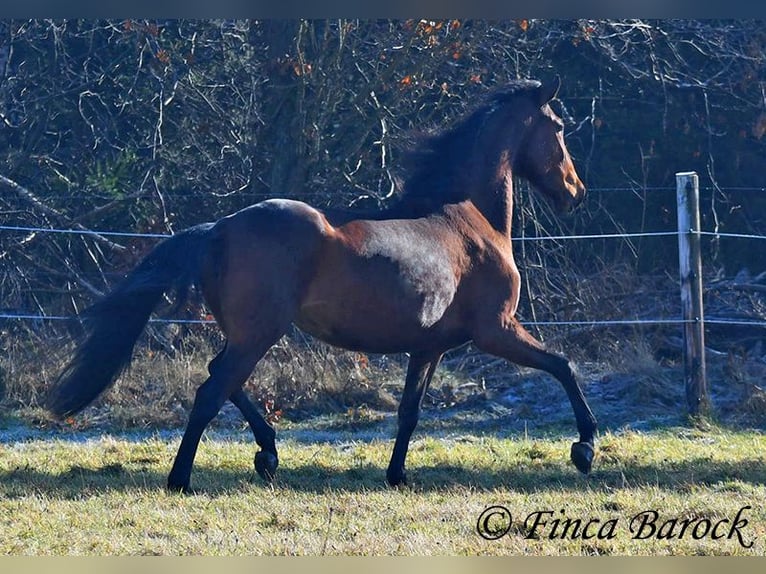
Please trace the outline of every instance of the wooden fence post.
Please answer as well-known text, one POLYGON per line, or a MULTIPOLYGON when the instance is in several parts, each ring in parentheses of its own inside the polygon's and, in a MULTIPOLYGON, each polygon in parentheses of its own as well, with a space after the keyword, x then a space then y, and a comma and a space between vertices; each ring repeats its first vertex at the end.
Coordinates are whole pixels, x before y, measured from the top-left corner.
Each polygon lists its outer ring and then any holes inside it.
POLYGON ((682 172, 676 174, 678 211, 678 231, 679 259, 681 294, 684 324, 684 364, 686 397, 689 414, 693 416, 703 416, 709 413, 709 402, 707 389, 705 355, 701 249, 698 175, 694 172, 682 172))

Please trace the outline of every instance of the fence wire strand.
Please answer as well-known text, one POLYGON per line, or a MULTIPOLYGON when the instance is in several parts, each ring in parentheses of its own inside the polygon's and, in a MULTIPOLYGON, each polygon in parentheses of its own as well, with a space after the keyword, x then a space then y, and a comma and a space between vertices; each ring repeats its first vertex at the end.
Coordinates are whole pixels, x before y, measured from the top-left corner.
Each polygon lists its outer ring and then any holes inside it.
MULTIPOLYGON (((766 238, 760 235, 735 233, 701 231, 697 232, 691 230, 687 231, 674 230, 668 231, 571 235, 513 237, 513 241, 559 241, 584 239, 588 240, 605 239, 660 237, 677 236, 682 233, 693 233, 708 237, 745 239, 752 240, 766 238)), ((521 322, 526 326, 577 326, 581 327, 618 326, 682 325, 693 321, 676 318, 668 319, 640 319, 577 321, 541 321, 521 322)), ((86 230, 0 225, 0 231, 31 233, 73 234, 73 235, 164 239, 172 236, 168 234, 86 230)), ((48 321, 67 321, 78 320, 78 316, 60 316, 16 313, 0 313, 0 319, 13 320, 48 321)), ((766 327, 766 321, 749 321, 721 318, 705 318, 703 323, 720 325, 766 327)), ((173 318, 169 319, 151 318, 150 323, 201 324, 215 324, 213 319, 187 319, 173 318)))

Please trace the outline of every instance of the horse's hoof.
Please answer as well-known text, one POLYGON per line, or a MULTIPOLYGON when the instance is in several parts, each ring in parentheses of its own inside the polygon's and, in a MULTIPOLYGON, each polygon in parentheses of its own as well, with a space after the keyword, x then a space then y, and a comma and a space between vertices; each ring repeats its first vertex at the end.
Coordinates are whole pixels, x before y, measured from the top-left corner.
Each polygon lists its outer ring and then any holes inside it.
POLYGON ((278 459, 275 453, 264 451, 258 451, 255 455, 254 463, 256 471, 261 478, 267 482, 272 482, 274 478, 278 464, 278 459))
POLYGON ((407 482, 406 473, 403 471, 399 473, 387 473, 386 479, 389 486, 394 488, 399 487, 407 487, 407 482))
POLYGON ((186 494, 190 494, 191 490, 189 484, 182 484, 174 482, 169 479, 167 485, 167 490, 170 492, 186 494))
POLYGON ((595 451, 593 445, 587 442, 576 442, 572 444, 571 449, 570 456, 573 463, 578 470, 584 474, 589 474, 591 470, 593 460, 595 455, 595 451))

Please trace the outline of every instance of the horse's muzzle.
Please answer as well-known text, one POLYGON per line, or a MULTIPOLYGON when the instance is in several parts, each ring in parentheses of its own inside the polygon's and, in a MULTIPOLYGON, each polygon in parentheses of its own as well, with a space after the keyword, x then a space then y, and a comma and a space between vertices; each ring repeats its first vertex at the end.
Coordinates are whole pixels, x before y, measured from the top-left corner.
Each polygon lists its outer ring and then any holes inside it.
POLYGON ((583 203, 586 195, 586 188, 579 180, 576 186, 568 187, 567 191, 559 196, 559 200, 555 202, 556 209, 560 214, 565 215, 572 213, 583 203))
POLYGON ((571 210, 573 211, 581 205, 585 199, 586 195, 586 188, 582 182, 578 181, 577 189, 577 193, 575 195, 573 199, 571 210))

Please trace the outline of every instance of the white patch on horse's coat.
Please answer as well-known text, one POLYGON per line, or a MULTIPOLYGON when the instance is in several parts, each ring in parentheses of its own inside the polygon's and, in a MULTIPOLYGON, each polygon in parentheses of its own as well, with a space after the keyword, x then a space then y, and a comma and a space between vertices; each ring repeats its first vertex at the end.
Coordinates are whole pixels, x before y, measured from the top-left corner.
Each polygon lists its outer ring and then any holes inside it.
POLYGON ((367 258, 378 257, 385 258, 398 267, 405 292, 417 298, 419 302, 418 321, 425 328, 430 327, 439 321, 453 300, 457 287, 457 282, 447 249, 438 241, 418 232, 417 228, 412 226, 389 229, 385 222, 376 222, 376 226, 371 226, 369 235, 364 244, 361 254, 367 258))

